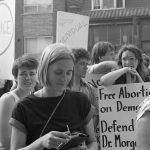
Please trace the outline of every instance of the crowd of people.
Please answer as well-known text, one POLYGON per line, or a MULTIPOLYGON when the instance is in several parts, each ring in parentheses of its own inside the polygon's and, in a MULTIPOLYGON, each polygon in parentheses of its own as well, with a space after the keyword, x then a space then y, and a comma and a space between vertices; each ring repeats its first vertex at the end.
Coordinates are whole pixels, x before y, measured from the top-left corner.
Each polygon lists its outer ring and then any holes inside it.
MULTIPOLYGON (((104 41, 100 41, 94 44, 91 54, 85 48, 69 48, 67 45, 59 43, 54 43, 49 45, 43 50, 40 61, 37 61, 37 59, 29 54, 25 54, 14 61, 12 72, 15 81, 9 83, 9 87, 6 82, 0 82, 1 86, 0 109, 0 150, 14 150, 19 149, 23 150, 38 149, 57 149, 60 145, 69 141, 71 137, 67 130, 69 127, 69 132, 74 133, 76 132, 85 134, 89 136, 85 141, 67 150, 97 150, 101 148, 98 146, 95 134, 97 126, 99 122, 99 109, 98 102, 96 99, 96 93, 92 86, 84 79, 87 74, 100 74, 100 80, 103 86, 132 83, 150 82, 150 69, 149 71, 150 60, 149 56, 145 54, 136 46, 132 44, 127 44, 116 50, 115 46, 112 43, 104 41)), ((140 105, 137 120, 137 146, 138 150, 147 150, 150 146, 150 131, 149 124, 150 120, 149 114, 150 106, 149 97, 140 105)))

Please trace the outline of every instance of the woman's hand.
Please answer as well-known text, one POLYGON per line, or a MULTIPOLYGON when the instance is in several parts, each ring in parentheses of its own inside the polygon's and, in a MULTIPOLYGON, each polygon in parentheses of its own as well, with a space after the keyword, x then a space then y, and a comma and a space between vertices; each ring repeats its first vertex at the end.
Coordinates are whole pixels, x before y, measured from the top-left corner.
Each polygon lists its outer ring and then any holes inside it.
POLYGON ((125 68, 128 74, 129 72, 134 79, 135 76, 135 80, 137 80, 139 82, 143 82, 143 81, 141 77, 135 68, 129 67, 125 67, 125 68))
POLYGON ((129 67, 125 67, 127 71, 127 73, 129 73, 133 75, 137 75, 138 73, 135 68, 129 67))
POLYGON ((69 138, 70 139, 69 135, 66 134, 66 132, 52 131, 43 136, 39 139, 41 143, 41 145, 44 149, 45 148, 49 149, 56 148, 62 143, 64 143, 68 142, 69 138))

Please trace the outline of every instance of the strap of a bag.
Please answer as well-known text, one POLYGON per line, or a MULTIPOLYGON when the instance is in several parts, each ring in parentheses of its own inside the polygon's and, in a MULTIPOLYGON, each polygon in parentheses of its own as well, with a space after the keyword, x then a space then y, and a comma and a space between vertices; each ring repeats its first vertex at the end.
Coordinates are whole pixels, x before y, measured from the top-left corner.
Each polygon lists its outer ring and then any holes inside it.
POLYGON ((40 134, 40 138, 42 136, 45 130, 53 116, 56 111, 58 107, 62 101, 65 95, 66 91, 64 91, 63 95, 60 100, 57 104, 53 111, 49 117, 41 132, 40 134))

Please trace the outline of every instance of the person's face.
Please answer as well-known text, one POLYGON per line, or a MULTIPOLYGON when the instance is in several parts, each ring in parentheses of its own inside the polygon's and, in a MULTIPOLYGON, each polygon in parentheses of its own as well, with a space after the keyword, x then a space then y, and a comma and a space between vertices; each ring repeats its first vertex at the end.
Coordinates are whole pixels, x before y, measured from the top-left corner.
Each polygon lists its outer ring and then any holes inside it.
POLYGON ((110 49, 109 49, 105 55, 100 58, 101 60, 100 59, 101 63, 103 61, 110 61, 114 60, 115 56, 115 51, 114 51, 110 49))
POLYGON ((61 92, 65 90, 72 78, 73 72, 74 64, 73 60, 69 59, 61 59, 63 60, 59 60, 54 63, 49 65, 48 70, 47 79, 49 83, 49 85, 50 87, 58 92, 61 92))
POLYGON ((16 79, 17 83, 17 86, 20 87, 20 88, 25 90, 26 89, 33 89, 35 86, 37 79, 37 73, 36 69, 30 69, 26 67, 21 67, 23 68, 19 68, 18 73, 18 75, 16 79))
POLYGON ((77 76, 81 78, 85 78, 87 70, 87 65, 89 64, 89 60, 88 60, 84 58, 83 59, 79 59, 75 64, 75 69, 74 67, 75 71, 75 76, 77 76))
POLYGON ((138 63, 139 63, 137 58, 135 57, 134 53, 131 52, 127 50, 128 51, 124 51, 122 54, 122 66, 125 67, 131 67, 136 69, 138 65, 138 63))

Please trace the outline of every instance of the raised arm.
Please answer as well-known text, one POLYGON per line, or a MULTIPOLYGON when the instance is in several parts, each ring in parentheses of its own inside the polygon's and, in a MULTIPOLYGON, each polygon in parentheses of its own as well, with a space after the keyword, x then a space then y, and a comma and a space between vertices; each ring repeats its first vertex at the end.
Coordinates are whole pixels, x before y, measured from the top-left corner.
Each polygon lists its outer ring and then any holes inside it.
POLYGON ((100 80, 101 80, 102 85, 107 86, 114 84, 117 79, 124 74, 128 72, 129 67, 125 67, 120 69, 119 69, 108 73, 102 76, 100 80))
POLYGON ((89 69, 89 73, 100 74, 104 74, 109 70, 113 70, 111 69, 117 68, 117 63, 114 61, 104 61, 102 62, 101 62, 97 64, 92 65, 90 71, 89 69))

